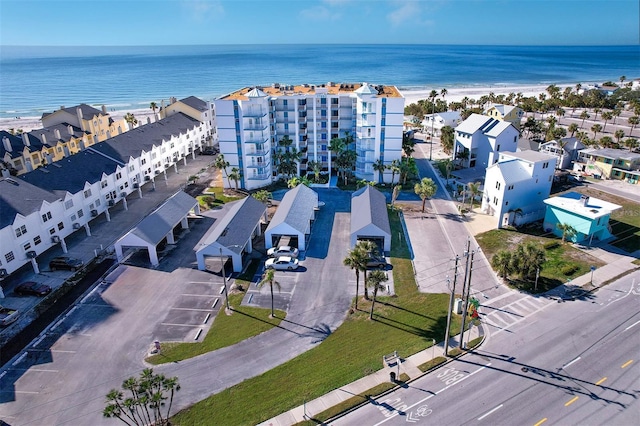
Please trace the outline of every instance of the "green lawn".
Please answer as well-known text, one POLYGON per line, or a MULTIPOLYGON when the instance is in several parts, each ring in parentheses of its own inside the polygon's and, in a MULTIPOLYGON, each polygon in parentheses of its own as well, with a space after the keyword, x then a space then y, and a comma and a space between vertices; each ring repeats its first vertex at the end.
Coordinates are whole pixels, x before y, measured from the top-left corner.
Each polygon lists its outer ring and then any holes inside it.
MULTIPOLYGON (((390 215, 393 239, 391 254, 396 295, 391 297, 380 297, 376 305, 374 321, 368 319, 369 302, 360 299, 359 310, 348 316, 343 324, 317 347, 257 377, 247 380, 220 393, 210 397, 175 415, 172 421, 178 425, 200 425, 205 418, 209 424, 254 425, 293 408, 382 368, 382 356, 397 350, 403 358, 430 347, 432 337, 439 341, 443 340, 446 321, 448 294, 422 294, 418 293, 406 244, 397 237, 401 229, 397 213, 393 211, 390 215)), ((453 317, 452 335, 460 328, 460 317, 453 317)))
MULTIPOLYGON (((547 261, 542 268, 538 285, 538 292, 544 292, 564 283, 573 278, 589 272, 592 265, 598 267, 603 266, 603 262, 573 247, 567 243, 562 244, 559 238, 552 235, 534 235, 506 229, 496 229, 477 235, 476 238, 489 262, 496 252, 503 249, 512 251, 518 243, 529 241, 537 241, 542 247, 546 243, 552 243, 557 242, 556 246, 545 250, 547 261), (571 273, 566 273, 571 270, 571 273)), ((510 276, 509 284, 519 289, 534 292, 534 282, 524 281, 510 276)))
MULTIPOLYGON (((260 261, 254 261, 247 269, 246 273, 236 279, 236 285, 241 286, 244 291, 229 295, 229 303, 233 310, 232 315, 227 315, 224 308, 221 308, 204 340, 196 343, 171 342, 162 344, 162 353, 151 356, 145 360, 152 364, 159 364, 187 359, 231 345, 262 333, 280 324, 286 313, 282 311, 276 310, 275 318, 269 318, 270 309, 241 306, 241 302, 260 261)), ((224 304, 223 299, 219 302, 224 304)))

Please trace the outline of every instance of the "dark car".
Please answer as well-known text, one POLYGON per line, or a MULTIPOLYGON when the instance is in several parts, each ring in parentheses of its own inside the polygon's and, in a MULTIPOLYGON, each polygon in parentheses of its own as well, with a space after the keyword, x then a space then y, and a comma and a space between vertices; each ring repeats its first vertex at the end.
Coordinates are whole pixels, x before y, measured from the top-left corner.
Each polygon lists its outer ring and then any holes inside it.
POLYGON ((385 269, 388 267, 388 263, 387 263, 385 258, 383 257, 370 257, 367 261, 367 269, 385 269))
POLYGON ((30 282, 25 282, 20 284, 15 288, 14 292, 19 295, 27 295, 44 296, 48 294, 52 291, 51 287, 44 284, 28 281, 30 282))
POLYGON ((64 256, 60 256, 62 257, 57 257, 52 259, 49 263, 49 268, 53 271, 60 269, 64 269, 74 271, 78 269, 83 266, 83 262, 81 260, 64 256))
POLYGON ((218 154, 219 150, 217 147, 206 147, 201 149, 201 155, 214 155, 218 154))

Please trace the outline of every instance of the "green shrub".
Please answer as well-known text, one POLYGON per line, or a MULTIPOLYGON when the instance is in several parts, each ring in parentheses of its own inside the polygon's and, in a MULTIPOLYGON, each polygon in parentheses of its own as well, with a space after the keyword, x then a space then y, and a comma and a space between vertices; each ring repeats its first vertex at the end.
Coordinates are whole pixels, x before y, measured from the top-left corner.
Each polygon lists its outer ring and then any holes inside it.
POLYGON ((563 267, 562 267, 561 271, 565 276, 569 276, 573 274, 579 269, 578 265, 572 264, 571 264, 563 267))
POLYGON ((557 241, 552 240, 544 243, 543 246, 545 250, 551 250, 556 248, 560 246, 560 243, 557 241))

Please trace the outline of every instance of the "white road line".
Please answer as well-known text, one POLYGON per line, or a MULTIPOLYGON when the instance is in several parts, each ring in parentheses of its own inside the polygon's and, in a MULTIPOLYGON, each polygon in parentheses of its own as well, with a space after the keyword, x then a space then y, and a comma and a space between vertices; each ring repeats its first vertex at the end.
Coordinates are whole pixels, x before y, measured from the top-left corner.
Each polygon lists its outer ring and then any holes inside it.
POLYGON ((488 416, 499 409, 503 407, 503 404, 499 404, 501 405, 497 406, 477 419, 478 420, 480 421, 481 420, 488 416))
POLYGON ((42 336, 35 341, 31 346, 35 348, 38 344, 42 342, 42 341, 46 336, 46 334, 43 334, 42 336))
POLYGON ((16 390, 8 391, 4 391, 0 390, 0 393, 7 393, 26 394, 38 394, 41 392, 33 391, 20 391, 16 390))
MULTIPOLYGON (((478 369, 459 380, 445 387, 434 394, 432 394, 413 404, 407 407, 402 411, 407 412, 414 407, 421 404, 431 398, 443 392, 449 388, 463 381, 479 372, 483 370, 487 367, 491 365, 490 361, 484 366, 478 369)), ((390 420, 398 415, 397 411, 391 416, 380 422, 372 426, 378 426, 390 420)))
POLYGON ((160 324, 162 325, 175 326, 187 327, 191 327, 193 328, 198 327, 198 324, 186 324, 168 323, 164 323, 164 322, 160 324))
POLYGON ((22 362, 27 355, 27 352, 24 352, 23 354, 19 356, 19 358, 15 360, 12 364, 12 366, 15 366, 21 362, 22 362))
POLYGON ((189 311, 208 312, 209 312, 209 309, 207 308, 182 308, 172 307, 174 308, 170 308, 170 310, 189 311))
POLYGON ((0 379, 4 377, 7 373, 6 369, 5 372, 4 370, 1 374, 0 372, 0 379))
POLYGON ((567 367, 581 359, 581 358, 579 355, 578 357, 574 359, 568 363, 562 366, 563 369, 567 367))
POLYGON ((637 321, 637 322, 631 325, 626 328, 625 327, 625 331, 630 329, 636 325, 640 323, 640 321, 637 321))
POLYGON ((13 370, 16 371, 35 372, 44 372, 57 373, 60 371, 58 370, 47 369, 27 368, 13 368, 9 370, 13 370))
POLYGON ((186 293, 182 293, 181 296, 201 297, 215 297, 215 295, 211 294, 196 294, 186 293))

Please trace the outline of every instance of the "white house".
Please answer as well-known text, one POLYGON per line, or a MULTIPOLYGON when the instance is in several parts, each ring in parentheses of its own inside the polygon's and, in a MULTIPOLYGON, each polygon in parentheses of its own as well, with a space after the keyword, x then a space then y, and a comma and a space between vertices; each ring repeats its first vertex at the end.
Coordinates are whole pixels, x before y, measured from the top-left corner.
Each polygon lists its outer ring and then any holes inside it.
POLYGON ((516 152, 519 134, 518 130, 508 122, 474 113, 455 128, 454 157, 462 167, 485 169, 498 161, 499 154, 503 152, 516 152))
POLYGON ((539 151, 545 153, 553 155, 557 158, 556 168, 563 170, 572 170, 574 161, 578 161, 580 151, 584 150, 587 147, 575 137, 570 137, 568 138, 563 138, 559 140, 554 140, 544 143, 539 146, 539 151))
POLYGON ((359 240, 367 240, 377 242, 381 250, 388 253, 391 249, 391 231, 388 214, 385 195, 378 190, 367 184, 365 187, 353 193, 351 200, 351 212, 350 219, 351 228, 350 245, 353 249, 359 240))
POLYGON ((522 151, 524 152, 501 153, 497 163, 493 164, 487 168, 483 193, 481 211, 496 218, 497 228, 513 225, 518 225, 542 219, 545 213, 544 200, 549 197, 555 171, 556 156, 533 151, 522 151))
POLYGON ((460 124, 461 120, 460 111, 447 111, 445 112, 439 112, 432 114, 426 114, 421 124, 425 132, 436 136, 440 135, 443 127, 447 126, 455 128, 460 124))
MULTIPOLYGON (((331 140, 349 135, 354 138, 348 149, 355 150, 357 155, 355 174, 358 178, 378 181, 378 172, 373 169, 373 164, 379 160, 387 164, 402 157, 402 144, 404 99, 396 87, 379 85, 326 83, 322 84, 283 85, 277 84, 267 87, 247 87, 224 96, 214 101, 218 139, 221 152, 232 168, 238 168, 241 175, 240 186, 248 190, 266 186, 280 178, 272 153, 295 148, 301 155, 300 161, 296 163, 297 174, 306 175, 309 170, 306 165, 311 161, 320 162, 322 173, 331 174, 336 171, 332 159, 333 154, 328 149, 331 140), (286 137, 293 142, 288 147, 281 143, 286 137)), ((224 176, 224 186, 232 185, 224 176)), ((388 182, 391 177, 390 173, 384 177, 388 182)))

